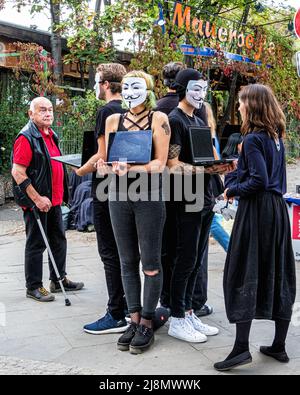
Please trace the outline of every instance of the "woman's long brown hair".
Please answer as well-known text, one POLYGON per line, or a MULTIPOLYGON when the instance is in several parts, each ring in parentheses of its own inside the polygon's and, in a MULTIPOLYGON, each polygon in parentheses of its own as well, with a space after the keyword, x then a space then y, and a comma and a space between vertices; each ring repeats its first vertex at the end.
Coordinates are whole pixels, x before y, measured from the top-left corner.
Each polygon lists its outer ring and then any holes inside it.
POLYGON ((286 124, 286 118, 272 90, 267 86, 260 84, 252 84, 242 88, 239 94, 239 100, 245 104, 245 118, 242 123, 241 132, 245 135, 252 132, 266 131, 270 137, 276 140, 277 139, 285 136, 286 124))

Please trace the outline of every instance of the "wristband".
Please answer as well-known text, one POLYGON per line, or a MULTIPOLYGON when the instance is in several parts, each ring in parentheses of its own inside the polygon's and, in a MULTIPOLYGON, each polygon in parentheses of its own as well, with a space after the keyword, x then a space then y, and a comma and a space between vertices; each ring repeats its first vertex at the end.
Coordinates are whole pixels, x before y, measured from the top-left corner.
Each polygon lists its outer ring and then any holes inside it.
POLYGON ((20 182, 19 187, 23 193, 25 193, 27 188, 31 183, 31 180, 28 178, 26 179, 21 183, 20 182))

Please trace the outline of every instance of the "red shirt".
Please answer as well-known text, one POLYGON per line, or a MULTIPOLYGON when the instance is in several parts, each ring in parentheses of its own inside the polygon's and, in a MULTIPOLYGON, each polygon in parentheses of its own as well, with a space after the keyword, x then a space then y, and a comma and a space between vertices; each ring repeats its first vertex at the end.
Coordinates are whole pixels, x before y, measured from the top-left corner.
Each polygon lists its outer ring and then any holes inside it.
MULTIPOLYGON (((59 162, 51 160, 52 174, 52 205, 55 206, 61 205, 63 201, 64 189, 64 176, 63 165, 59 162)), ((32 159, 32 150, 29 142, 25 136, 20 136, 16 141, 14 145, 13 156, 13 163, 29 167, 32 159)), ((59 156, 61 155, 53 139, 53 132, 50 128, 48 136, 41 130, 39 130, 43 138, 48 150, 50 157, 55 156, 59 156)))

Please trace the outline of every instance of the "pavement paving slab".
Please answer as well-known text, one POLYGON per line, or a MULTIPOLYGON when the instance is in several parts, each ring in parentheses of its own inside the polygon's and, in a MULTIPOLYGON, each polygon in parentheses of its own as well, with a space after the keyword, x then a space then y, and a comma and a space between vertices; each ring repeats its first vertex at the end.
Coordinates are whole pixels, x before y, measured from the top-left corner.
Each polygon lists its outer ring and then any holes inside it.
MULTIPOLYGON (((145 353, 137 356, 117 350, 116 344, 119 334, 92 336, 83 332, 83 325, 99 318, 106 311, 107 295, 103 266, 98 256, 95 233, 67 231, 68 247, 67 268, 69 279, 84 281, 85 287, 81 292, 68 294, 73 306, 65 307, 62 294, 56 294, 56 301, 48 304, 39 303, 25 297, 24 272, 23 262, 25 238, 21 212, 12 202, 0 208, 0 375, 12 374, 23 375, 35 374, 72 375, 136 375, 140 374, 159 375, 163 374, 178 375, 217 375, 224 374, 214 370, 213 363, 224 359, 230 351, 234 341, 235 327, 228 322, 225 312, 222 283, 225 254, 222 249, 214 240, 210 239, 208 303, 214 307, 214 313, 202 319, 206 323, 216 326, 220 329, 219 335, 210 337, 206 343, 192 344, 175 339, 167 335, 168 323, 156 333, 156 341, 153 347, 145 353)), ((287 340, 287 350, 290 357, 290 364, 281 364, 259 353, 259 346, 271 344, 274 333, 274 323, 267 321, 254 321, 251 332, 250 345, 254 362, 226 374, 235 375, 295 375, 300 373, 300 295, 298 292, 295 305, 295 311, 287 340)), ((295 185, 300 184, 300 161, 296 164, 288 167, 288 179, 289 191, 294 191, 295 185)), ((44 260, 44 283, 48 288, 49 276, 47 257, 45 253, 44 260)), ((297 287, 300 283, 300 261, 297 261, 297 287)), ((225 223, 229 232, 233 223, 225 223)))

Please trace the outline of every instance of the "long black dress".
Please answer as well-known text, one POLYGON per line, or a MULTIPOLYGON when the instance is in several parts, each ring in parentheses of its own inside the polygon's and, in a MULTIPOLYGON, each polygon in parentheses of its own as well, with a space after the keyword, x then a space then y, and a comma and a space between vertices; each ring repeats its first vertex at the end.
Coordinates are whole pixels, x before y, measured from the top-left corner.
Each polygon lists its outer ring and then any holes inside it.
POLYGON ((281 139, 276 142, 263 131, 246 135, 238 165, 238 171, 237 184, 228 189, 228 196, 240 196, 239 205, 231 237, 225 265, 223 285, 227 317, 231 323, 245 322, 253 319, 290 320, 296 291, 295 264, 291 240, 290 224, 286 205, 282 196, 286 190, 286 176, 284 146, 281 139))

